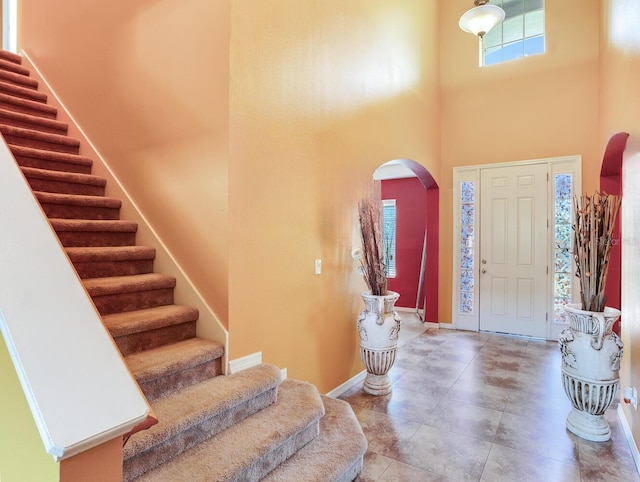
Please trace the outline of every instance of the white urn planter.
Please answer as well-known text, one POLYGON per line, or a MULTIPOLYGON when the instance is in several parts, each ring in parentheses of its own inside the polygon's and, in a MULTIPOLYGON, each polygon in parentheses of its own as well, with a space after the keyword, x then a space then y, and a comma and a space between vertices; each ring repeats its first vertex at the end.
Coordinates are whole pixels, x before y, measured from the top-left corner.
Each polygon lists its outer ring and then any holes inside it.
POLYGON ((361 294, 366 308, 361 312, 358 318, 358 328, 360 343, 360 355, 367 372, 364 382, 364 391, 373 395, 384 395, 391 392, 391 383, 388 374, 396 359, 398 339, 401 323, 401 318, 394 310, 394 305, 399 297, 398 293, 389 291, 387 295, 381 296, 376 296, 367 291, 361 294))
POLYGON ((584 439, 597 442, 608 441, 611 437, 611 432, 608 424, 604 418, 604 414, 615 398, 619 385, 619 375, 620 363, 623 353, 623 344, 619 337, 612 331, 612 326, 621 314, 617 309, 606 307, 604 312, 583 311, 580 304, 569 304, 564 307, 571 325, 561 332, 559 342, 562 357, 562 379, 565 392, 573 407, 567 418, 566 426, 569 431, 584 439))

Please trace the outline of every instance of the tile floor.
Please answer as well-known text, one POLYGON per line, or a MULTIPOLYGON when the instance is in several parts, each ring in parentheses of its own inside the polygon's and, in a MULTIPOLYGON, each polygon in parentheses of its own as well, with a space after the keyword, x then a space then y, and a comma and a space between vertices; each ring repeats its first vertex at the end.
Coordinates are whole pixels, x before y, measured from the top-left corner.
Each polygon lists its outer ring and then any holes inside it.
POLYGON ((401 312, 403 323, 397 359, 390 373, 393 383, 393 393, 378 397, 365 394, 359 385, 339 397, 350 402, 368 439, 369 446, 358 482, 382 481, 463 481, 518 482, 533 481, 556 482, 575 481, 640 482, 629 447, 618 418, 615 404, 605 414, 612 430, 612 440, 604 443, 588 442, 569 433, 564 426, 571 406, 564 393, 560 379, 560 355, 557 343, 502 335, 427 328, 411 313, 401 312))

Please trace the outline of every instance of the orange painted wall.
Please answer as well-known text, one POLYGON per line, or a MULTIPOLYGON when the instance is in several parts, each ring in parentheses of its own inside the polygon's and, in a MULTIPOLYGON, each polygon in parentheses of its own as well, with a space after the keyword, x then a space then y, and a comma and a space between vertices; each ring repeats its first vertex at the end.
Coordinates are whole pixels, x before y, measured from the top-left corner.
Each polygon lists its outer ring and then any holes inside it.
POLYGON ((228 83, 229 1, 186 0, 178 2, 167 0, 126 2, 118 5, 97 0, 66 0, 62 3, 43 0, 19 1, 19 46, 29 54, 137 203, 154 228, 221 320, 228 320, 228 83))
POLYGON ((43 0, 21 2, 20 46, 30 54, 189 275, 230 330, 230 360, 261 350, 264 361, 288 368, 290 376, 313 382, 326 392, 363 369, 358 354, 355 321, 362 305, 358 295, 364 284, 354 273, 350 253, 355 237, 355 204, 367 189, 374 169, 388 160, 407 157, 424 165, 437 180, 439 144, 437 17, 439 2, 414 0, 320 1, 315 2, 238 0, 213 2, 205 0, 136 2, 118 7, 95 0, 66 0, 64 9, 43 0), (313 275, 315 258, 323 259, 323 274, 313 275))
MULTIPOLYGON (((452 176, 454 167, 581 154, 583 158, 583 186, 587 191, 597 188, 599 171, 604 145, 599 138, 599 37, 600 2, 579 0, 545 2, 546 54, 482 68, 478 67, 478 40, 457 28, 441 28, 440 42, 441 74, 441 118, 442 138, 440 192, 441 196, 440 235, 440 322, 451 322, 452 258, 452 176)), ((441 25, 453 26, 469 6, 463 2, 441 2, 441 25)))
POLYGON ((366 193, 374 170, 382 163, 395 158, 410 158, 424 165, 438 179, 439 126, 438 105, 437 10, 442 2, 409 0, 317 1, 279 0, 271 1, 239 0, 232 2, 231 31, 230 150, 230 307, 231 359, 262 350, 264 360, 287 368, 289 377, 312 381, 323 391, 331 390, 363 369, 360 361, 355 323, 363 304, 358 294, 365 286, 354 270, 350 252, 357 239, 355 208, 358 199, 366 193), (314 275, 314 259, 322 259, 323 274, 314 275))
MULTIPOLYGON (((610 136, 618 132, 628 132, 630 136, 627 141, 627 151, 624 158, 634 156, 636 166, 640 155, 640 76, 640 41, 637 26, 640 21, 640 4, 633 0, 607 0, 602 2, 602 28, 601 49, 602 53, 601 74, 602 87, 601 108, 602 121, 600 133, 601 142, 606 142, 610 136)), ((624 256, 627 250, 637 250, 637 238, 633 229, 627 230, 623 224, 622 297, 622 324, 621 335, 625 345, 621 368, 621 388, 628 386, 640 387, 640 321, 636 316, 640 311, 640 302, 637 297, 638 267, 626 265, 624 256)), ((638 412, 622 404, 626 419, 632 431, 636 444, 640 441, 640 416, 638 412)), ((623 213, 626 205, 623 198, 623 213)), ((639 196, 633 195, 634 200, 639 196)))

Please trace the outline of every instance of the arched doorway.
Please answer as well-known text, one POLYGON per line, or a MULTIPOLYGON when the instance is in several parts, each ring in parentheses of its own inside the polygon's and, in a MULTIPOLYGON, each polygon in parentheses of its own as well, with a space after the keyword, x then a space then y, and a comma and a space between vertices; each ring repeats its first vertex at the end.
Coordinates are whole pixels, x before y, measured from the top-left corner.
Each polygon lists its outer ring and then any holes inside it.
MULTIPOLYGON (((603 157, 600 176, 600 192, 622 196, 622 169, 623 155, 629 134, 621 132, 612 136, 607 143, 603 157)), ((613 238, 619 242, 612 243, 605 294, 607 301, 607 305, 619 309, 621 308, 621 215, 620 212, 615 222, 613 238)), ((620 319, 614 326, 614 331, 620 335, 620 319)))
POLYGON ((438 322, 438 262, 439 240, 439 187, 426 168, 417 162, 409 159, 396 159, 381 165, 374 173, 374 180, 380 183, 381 200, 395 201, 396 224, 396 276, 389 279, 389 289, 400 293, 398 306, 404 308, 414 308, 420 314, 423 321, 438 322))

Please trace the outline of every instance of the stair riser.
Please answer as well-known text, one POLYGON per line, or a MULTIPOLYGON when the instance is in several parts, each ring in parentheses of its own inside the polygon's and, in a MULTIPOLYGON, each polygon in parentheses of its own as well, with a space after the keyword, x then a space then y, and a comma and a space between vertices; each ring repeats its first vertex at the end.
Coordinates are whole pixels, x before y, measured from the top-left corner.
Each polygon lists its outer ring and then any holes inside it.
POLYGON ((94 261, 72 262, 81 279, 96 278, 119 276, 124 276, 153 273, 153 259, 146 259, 142 260, 108 261, 94 261))
POLYGON ((236 406, 229 410, 221 412, 197 425, 177 434, 172 438, 152 447, 148 450, 124 461, 124 466, 125 481, 129 481, 136 477, 173 458, 203 441, 214 436, 239 421, 252 415, 274 403, 277 398, 277 389, 275 388, 252 398, 250 404, 244 403, 245 407, 236 406))
POLYGON ((173 293, 173 288, 163 288, 161 289, 153 289, 149 290, 108 295, 92 296, 92 299, 97 309, 101 315, 131 311, 161 306, 174 304, 173 293))
POLYGON ((113 337, 123 356, 158 347, 167 344, 192 338, 196 336, 196 321, 185 323, 177 325, 173 325, 153 330, 148 330, 138 333, 117 337, 113 337))
POLYGON ((43 202, 40 202, 41 206, 48 217, 52 218, 71 219, 109 220, 119 220, 119 208, 111 208, 87 206, 79 206, 55 204, 43 202))
POLYGON ((3 134, 7 144, 33 148, 46 150, 63 153, 74 154, 79 154, 79 146, 75 145, 67 145, 34 138, 17 136, 10 134, 3 134))
POLYGON ((172 373, 168 373, 158 378, 144 381, 137 381, 140 387, 149 402, 161 397, 222 374, 220 358, 187 369, 172 373))
POLYGON ((61 126, 50 124, 45 124, 31 121, 24 119, 18 119, 6 116, 0 113, 0 124, 16 127, 31 129, 59 135, 66 135, 68 128, 65 126, 61 126))
POLYGON ((131 246, 135 245, 135 232, 110 232, 112 231, 99 232, 59 231, 57 234, 60 241, 64 247, 100 247, 131 246))
POLYGON ((50 180, 38 178, 32 178, 26 175, 28 183, 34 191, 46 192, 64 194, 88 195, 93 196, 105 196, 105 187, 96 185, 50 180))
POLYGON ((55 160, 51 160, 32 157, 29 157, 14 153, 14 156, 19 166, 36 168, 61 172, 66 172, 84 174, 91 174, 92 169, 91 165, 73 163, 55 160))
POLYGON ((8 110, 15 112, 27 114, 41 117, 49 119, 56 119, 57 115, 57 111, 55 109, 51 109, 44 104, 34 105, 32 106, 0 100, 0 108, 8 110))
POLYGON ((16 86, 12 84, 4 83, 0 83, 0 92, 9 95, 17 97, 23 99, 30 100, 36 102, 47 103, 47 97, 46 95, 28 88, 20 87, 16 86))

